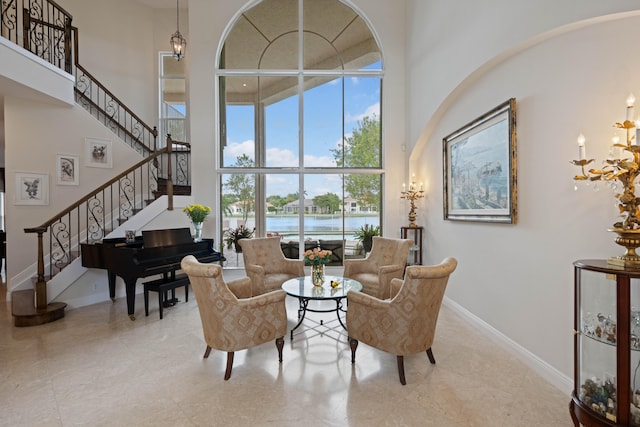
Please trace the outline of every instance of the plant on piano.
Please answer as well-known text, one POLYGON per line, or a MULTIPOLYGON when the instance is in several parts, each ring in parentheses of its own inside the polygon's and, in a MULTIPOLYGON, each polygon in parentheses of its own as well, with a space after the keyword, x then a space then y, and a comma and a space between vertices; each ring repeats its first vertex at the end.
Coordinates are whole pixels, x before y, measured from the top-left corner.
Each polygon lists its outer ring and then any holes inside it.
POLYGON ((207 206, 204 206, 200 204, 192 204, 182 209, 194 224, 197 223, 202 223, 211 212, 211 208, 207 206))

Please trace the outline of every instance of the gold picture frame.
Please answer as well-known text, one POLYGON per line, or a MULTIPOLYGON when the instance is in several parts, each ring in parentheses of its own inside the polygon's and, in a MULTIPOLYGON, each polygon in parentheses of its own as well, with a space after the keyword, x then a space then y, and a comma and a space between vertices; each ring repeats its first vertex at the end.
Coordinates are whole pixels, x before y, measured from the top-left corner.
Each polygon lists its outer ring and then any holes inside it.
POLYGON ((443 140, 444 192, 444 220, 452 220, 490 222, 515 224, 517 220, 517 201, 516 100, 512 98, 503 103, 447 136, 443 140))

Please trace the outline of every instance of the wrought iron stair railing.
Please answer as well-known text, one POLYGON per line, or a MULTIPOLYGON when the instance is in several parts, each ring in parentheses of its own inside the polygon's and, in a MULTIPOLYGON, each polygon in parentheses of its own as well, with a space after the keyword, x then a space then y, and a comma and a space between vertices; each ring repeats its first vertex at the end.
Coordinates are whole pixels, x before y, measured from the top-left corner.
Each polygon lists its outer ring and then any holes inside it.
POLYGON ((1 0, 0 5, 0 35, 68 73, 72 72, 72 57, 71 26, 72 16, 52 0, 1 0), (22 32, 18 31, 22 27, 22 32))

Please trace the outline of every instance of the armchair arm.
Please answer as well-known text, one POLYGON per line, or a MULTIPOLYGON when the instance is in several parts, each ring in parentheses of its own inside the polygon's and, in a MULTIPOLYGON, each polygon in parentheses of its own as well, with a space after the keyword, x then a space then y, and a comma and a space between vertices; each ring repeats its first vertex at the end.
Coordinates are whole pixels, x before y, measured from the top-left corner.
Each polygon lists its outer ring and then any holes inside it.
POLYGON ((353 275, 369 271, 369 266, 370 262, 365 258, 361 259, 347 259, 343 260, 344 269, 343 274, 346 277, 350 277, 353 275))
POLYGON ((227 282, 228 287, 235 296, 239 299, 247 298, 251 297, 251 279, 247 277, 237 279, 227 282))
POLYGON ((289 259, 285 258, 283 266, 284 266, 284 272, 291 274, 297 277, 301 277, 305 275, 304 268, 304 261, 296 259, 289 259))
POLYGON ((380 267, 379 269, 380 295, 387 297, 390 295, 390 284, 393 279, 402 279, 404 271, 404 266, 399 264, 393 265, 388 265, 380 267))
POLYGON ((240 308, 244 310, 250 309, 251 310, 263 310, 265 307, 273 304, 284 303, 286 296, 286 292, 282 290, 275 290, 270 292, 253 297, 249 298, 242 299, 238 301, 240 308))
POLYGON ((245 270, 248 277, 250 278, 252 286, 251 294, 256 295, 264 293, 264 282, 265 270, 262 266, 254 264, 245 264, 245 270))
POLYGON ((399 292, 404 282, 402 279, 395 278, 391 280, 390 287, 390 298, 393 299, 399 292))
POLYGON ((348 314, 352 311, 352 306, 356 306, 360 305, 368 308, 379 309, 387 309, 390 305, 390 300, 382 300, 370 295, 361 292, 353 291, 349 291, 347 295, 347 300, 349 305, 348 314))

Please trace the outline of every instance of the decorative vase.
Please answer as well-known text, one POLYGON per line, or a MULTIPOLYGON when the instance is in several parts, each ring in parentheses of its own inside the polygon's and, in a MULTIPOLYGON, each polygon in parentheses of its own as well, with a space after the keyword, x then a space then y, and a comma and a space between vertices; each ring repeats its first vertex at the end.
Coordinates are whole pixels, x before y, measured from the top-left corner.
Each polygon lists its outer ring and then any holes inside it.
POLYGON ((324 266, 325 265, 322 264, 318 265, 312 265, 311 268, 311 280, 314 286, 322 286, 325 277, 324 274, 324 266))
POLYGON ((194 237, 194 242, 199 242, 202 240, 203 222, 195 222, 193 223, 195 232, 194 237))
POLYGON ((622 256, 611 257, 607 260, 609 264, 627 267, 640 268, 640 257, 636 252, 636 248, 640 247, 640 229, 632 229, 614 228, 608 230, 616 233, 618 235, 615 240, 616 243, 626 248, 626 252, 622 256))

